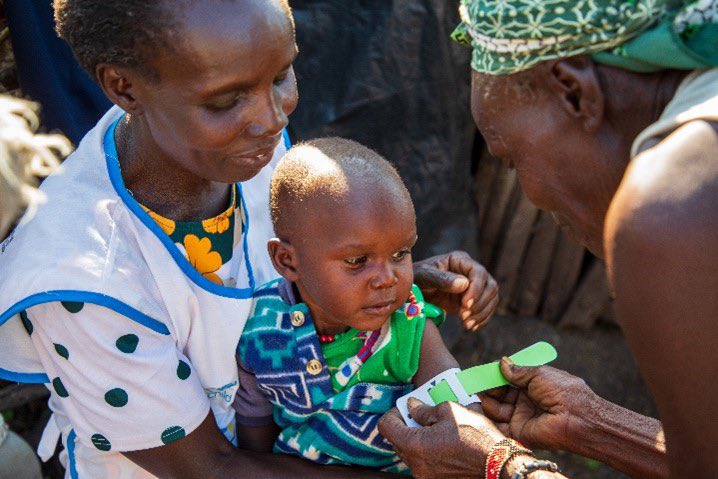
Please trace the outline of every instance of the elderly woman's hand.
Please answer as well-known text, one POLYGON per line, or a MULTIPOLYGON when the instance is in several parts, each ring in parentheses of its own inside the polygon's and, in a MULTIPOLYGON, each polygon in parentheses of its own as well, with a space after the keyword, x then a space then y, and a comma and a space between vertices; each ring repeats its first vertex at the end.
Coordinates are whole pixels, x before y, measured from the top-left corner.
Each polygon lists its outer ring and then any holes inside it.
POLYGON ((491 317, 498 303, 498 287, 496 282, 483 266, 463 251, 455 251, 450 253, 432 257, 414 264, 414 281, 421 289, 425 296, 426 300, 450 312, 459 314, 464 326, 468 330, 475 331, 485 326, 491 317))
POLYGON ((430 407, 414 399, 409 399, 409 407, 412 417, 425 427, 417 428, 407 427, 397 409, 390 410, 378 423, 379 430, 393 445, 400 458, 409 466, 415 478, 470 478, 483 477, 486 457, 494 444, 505 437, 491 421, 479 412, 472 410, 453 402, 446 402, 436 406, 430 407))
POLYGON ((536 367, 522 367, 515 365, 507 357, 501 360, 501 372, 516 388, 491 393, 482 396, 484 413, 496 422, 498 427, 503 433, 530 448, 539 448, 551 450, 572 450, 572 429, 597 403, 599 399, 583 380, 568 373, 548 366, 536 367))

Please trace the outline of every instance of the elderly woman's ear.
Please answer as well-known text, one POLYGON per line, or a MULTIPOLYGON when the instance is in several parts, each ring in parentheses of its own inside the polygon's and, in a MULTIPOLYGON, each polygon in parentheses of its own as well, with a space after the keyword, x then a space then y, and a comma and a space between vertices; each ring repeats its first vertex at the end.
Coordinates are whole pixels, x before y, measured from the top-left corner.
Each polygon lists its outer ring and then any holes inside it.
POLYGON ((581 123, 586 132, 595 132, 603 120, 605 100, 595 64, 588 56, 577 56, 561 59, 548 61, 537 69, 545 69, 547 85, 556 96, 567 113, 581 123))

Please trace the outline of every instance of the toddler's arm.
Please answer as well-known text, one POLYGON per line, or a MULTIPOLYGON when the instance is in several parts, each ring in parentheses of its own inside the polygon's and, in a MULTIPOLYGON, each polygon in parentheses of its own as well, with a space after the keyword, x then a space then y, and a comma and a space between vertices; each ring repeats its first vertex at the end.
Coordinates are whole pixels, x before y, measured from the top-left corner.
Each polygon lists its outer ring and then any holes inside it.
POLYGON ((272 415, 272 405, 267 398, 258 388, 255 375, 243 366, 242 362, 238 357, 239 387, 233 406, 237 414, 237 422, 236 431, 239 448, 255 452, 272 452, 273 446, 280 432, 280 428, 274 423, 272 415))
POLYGON ((441 337, 437 327, 431 320, 427 319, 423 335, 420 353, 419 366, 417 372, 412 380, 412 384, 417 388, 438 374, 452 368, 459 367, 458 362, 448 350, 441 337))

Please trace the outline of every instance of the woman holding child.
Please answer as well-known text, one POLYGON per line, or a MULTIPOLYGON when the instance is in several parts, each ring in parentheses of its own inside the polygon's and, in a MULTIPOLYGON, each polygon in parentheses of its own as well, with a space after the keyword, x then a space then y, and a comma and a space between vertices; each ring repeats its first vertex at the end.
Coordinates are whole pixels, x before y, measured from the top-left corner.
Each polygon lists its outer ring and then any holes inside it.
MULTIPOLYGON (((52 417, 44 436, 45 452, 51 454, 60 435, 66 448, 68 477, 354 477, 380 477, 380 473, 317 465, 284 455, 269 456, 237 448, 233 400, 240 386, 235 351, 257 287, 276 276, 265 248, 273 233, 268 209, 269 180, 275 163, 286 152, 285 127, 298 99, 292 64, 297 54, 291 14, 285 0, 246 0, 158 1, 57 0, 56 5, 57 29, 115 106, 85 138, 76 151, 41 187, 46 201, 2 243, 0 290, 0 377, 17 381, 50 383, 52 417)), ((480 327, 496 305, 496 285, 481 266, 462 253, 450 253, 416 265, 415 281, 426 290, 429 300, 460 313, 468 328, 480 327)), ((409 253, 402 260, 411 266, 409 253)))

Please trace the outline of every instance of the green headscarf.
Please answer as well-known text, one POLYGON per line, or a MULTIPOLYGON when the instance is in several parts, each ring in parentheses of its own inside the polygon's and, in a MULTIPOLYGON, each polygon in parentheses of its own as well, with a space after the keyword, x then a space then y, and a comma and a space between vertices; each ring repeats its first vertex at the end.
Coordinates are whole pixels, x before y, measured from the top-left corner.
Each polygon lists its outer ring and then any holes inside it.
POLYGON ((651 72, 667 69, 689 69, 708 68, 718 65, 718 0, 499 0, 461 0, 460 11, 462 22, 452 35, 455 40, 473 46, 471 66, 475 71, 492 75, 505 75, 528 69, 545 60, 590 53, 595 61, 639 72, 651 72))

